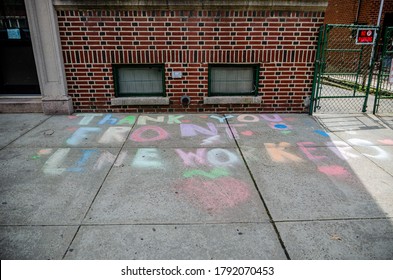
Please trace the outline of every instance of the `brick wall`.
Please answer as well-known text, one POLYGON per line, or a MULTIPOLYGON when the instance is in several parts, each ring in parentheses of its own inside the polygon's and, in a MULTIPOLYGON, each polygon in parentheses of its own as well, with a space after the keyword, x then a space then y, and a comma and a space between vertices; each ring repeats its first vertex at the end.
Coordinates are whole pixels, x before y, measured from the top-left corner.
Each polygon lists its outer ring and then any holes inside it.
MULTIPOLYGON (((356 22, 356 18, 358 18, 358 23, 362 24, 371 25, 376 25, 377 23, 381 0, 361 0, 363 1, 355 0, 329 0, 324 22, 327 24, 353 24, 356 22), (359 10, 359 15, 357 16, 359 10), (360 10, 359 8, 360 3, 360 10)), ((393 0, 385 0, 381 19, 381 26, 383 26, 384 17, 385 13, 389 13, 393 12, 393 0)))
MULTIPOLYGON (((380 6, 381 1, 380 0, 376 0, 366 1, 362 0, 362 4, 360 7, 360 14, 359 19, 361 23, 366 23, 372 25, 377 25, 380 6)), ((383 26, 384 22, 384 18, 386 13, 392 13, 393 11, 393 0, 385 0, 382 12, 381 19, 381 26, 383 26)))
POLYGON ((358 5, 358 0, 328 0, 328 6, 326 10, 324 22, 326 24, 352 24, 355 22, 357 13, 358 5))
POLYGON ((323 24, 324 12, 262 11, 229 10, 217 11, 198 10, 188 11, 177 11, 141 10, 135 11, 93 10, 57 10, 69 94, 72 98, 75 111, 80 112, 245 112, 305 112, 303 100, 311 94, 313 67, 319 25, 323 24), (114 96, 114 87, 112 64, 130 64, 161 63, 165 65, 165 78, 166 93, 170 100, 170 105, 166 106, 111 106, 111 100, 114 96), (243 104, 209 105, 203 104, 203 97, 208 96, 208 65, 213 63, 241 63, 260 64, 259 94, 262 98, 262 104, 243 104), (180 103, 180 97, 185 93, 192 98, 190 107, 183 107, 180 103), (183 79, 171 79, 171 71, 182 71, 183 79))

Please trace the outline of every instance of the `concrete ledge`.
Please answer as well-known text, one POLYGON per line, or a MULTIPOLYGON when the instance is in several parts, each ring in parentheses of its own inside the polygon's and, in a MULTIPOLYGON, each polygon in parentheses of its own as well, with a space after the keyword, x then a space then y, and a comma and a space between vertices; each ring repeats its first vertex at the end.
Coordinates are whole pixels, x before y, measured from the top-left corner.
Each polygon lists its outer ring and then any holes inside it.
POLYGON ((0 101, 0 113, 42 113, 43 111, 41 98, 1 98, 0 101))
POLYGON ((65 100, 54 100, 42 99, 42 107, 44 114, 51 115, 69 115, 73 113, 73 106, 72 101, 69 97, 65 100))
POLYGON ((222 96, 218 97, 204 97, 204 104, 208 104, 212 105, 217 104, 258 104, 262 103, 262 99, 260 96, 256 97, 252 96, 222 96))
POLYGON ((203 0, 196 1, 194 0, 186 0, 182 1, 174 0, 125 0, 121 1, 117 0, 53 0, 54 7, 59 10, 68 9, 109 9, 113 10, 122 9, 130 9, 137 10, 141 9, 148 10, 194 10, 198 9, 205 10, 209 9, 212 10, 233 9, 240 10, 264 10, 287 11, 312 11, 316 12, 321 11, 325 11, 329 0, 301 0, 297 1, 279 0, 203 0))
POLYGON ((111 105, 119 106, 124 105, 169 105, 169 98, 165 97, 123 97, 121 98, 115 98, 111 99, 111 105))

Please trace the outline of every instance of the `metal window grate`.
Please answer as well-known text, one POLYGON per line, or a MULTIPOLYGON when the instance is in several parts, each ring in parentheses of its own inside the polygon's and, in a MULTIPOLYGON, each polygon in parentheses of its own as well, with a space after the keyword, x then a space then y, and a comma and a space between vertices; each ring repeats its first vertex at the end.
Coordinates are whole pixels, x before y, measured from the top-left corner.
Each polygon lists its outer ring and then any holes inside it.
POLYGON ((159 65, 151 66, 125 66, 115 66, 115 70, 116 90, 118 96, 160 96, 164 95, 164 73, 163 66, 159 65))
POLYGON ((257 83, 256 79, 258 70, 256 66, 241 66, 215 66, 210 66, 209 80, 210 84, 209 85, 210 95, 252 95, 257 93, 257 83))

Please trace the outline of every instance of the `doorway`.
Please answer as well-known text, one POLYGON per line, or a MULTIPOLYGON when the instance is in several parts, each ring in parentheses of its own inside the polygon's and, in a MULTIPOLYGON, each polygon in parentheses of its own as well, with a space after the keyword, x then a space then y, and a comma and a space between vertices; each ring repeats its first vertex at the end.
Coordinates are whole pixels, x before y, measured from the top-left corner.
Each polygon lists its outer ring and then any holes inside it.
POLYGON ((0 96, 40 96, 40 91, 30 34, 24 1, 22 0, 0 0, 0 62, 0 96))

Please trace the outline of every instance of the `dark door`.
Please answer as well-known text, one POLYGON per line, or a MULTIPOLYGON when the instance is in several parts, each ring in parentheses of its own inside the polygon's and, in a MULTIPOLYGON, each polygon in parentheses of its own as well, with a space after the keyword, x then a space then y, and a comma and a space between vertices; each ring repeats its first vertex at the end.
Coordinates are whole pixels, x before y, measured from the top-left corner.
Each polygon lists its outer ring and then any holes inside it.
POLYGON ((0 95, 39 95, 40 91, 30 36, 25 7, 23 0, 0 0, 0 95))

